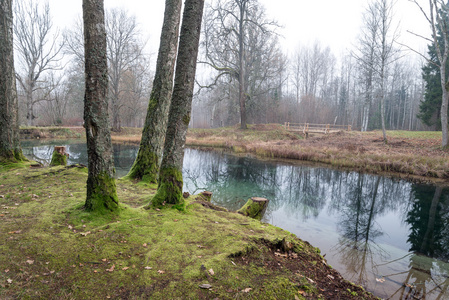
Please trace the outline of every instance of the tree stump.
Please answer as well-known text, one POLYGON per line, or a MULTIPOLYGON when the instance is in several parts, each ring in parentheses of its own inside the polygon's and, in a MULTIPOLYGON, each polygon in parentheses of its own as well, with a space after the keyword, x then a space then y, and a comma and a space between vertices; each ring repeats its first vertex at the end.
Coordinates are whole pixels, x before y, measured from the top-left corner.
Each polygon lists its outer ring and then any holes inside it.
POLYGON ((213 193, 208 191, 205 191, 200 194, 204 197, 203 198, 208 202, 211 202, 211 198, 213 193))
POLYGON ((245 205, 237 211, 239 213, 252 218, 259 220, 261 220, 263 216, 264 215, 269 202, 269 200, 265 198, 257 197, 251 197, 253 198, 249 199, 245 205))
POLYGON ((56 166, 63 165, 63 166, 67 165, 67 159, 69 155, 69 154, 64 151, 66 151, 66 147, 64 146, 55 146, 54 148, 54 152, 53 152, 51 161, 50 166, 56 166))

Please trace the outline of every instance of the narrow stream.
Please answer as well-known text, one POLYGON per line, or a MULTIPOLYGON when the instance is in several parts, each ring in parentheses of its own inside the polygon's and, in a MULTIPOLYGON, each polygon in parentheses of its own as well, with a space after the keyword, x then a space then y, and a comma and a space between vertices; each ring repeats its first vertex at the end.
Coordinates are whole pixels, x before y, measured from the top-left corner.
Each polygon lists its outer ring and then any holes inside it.
MULTIPOLYGON (((263 221, 273 224, 289 231, 319 248, 329 263, 347 279, 362 285, 377 296, 389 299, 449 299, 449 189, 439 186, 416 184, 403 180, 354 172, 345 172, 319 167, 305 166, 283 162, 263 161, 248 157, 240 157, 220 152, 185 149, 184 170, 184 190, 194 194, 207 189, 213 193, 213 203, 235 211, 252 196, 269 198, 270 203, 263 221)), ((125 175, 132 164, 137 153, 137 147, 128 145, 114 145, 114 158, 118 177, 125 175)), ((39 145, 25 140, 22 144, 26 156, 34 160, 49 162, 54 147, 49 142, 39 145)), ((86 144, 56 141, 58 145, 67 145, 67 151, 70 155, 69 164, 76 163, 87 164, 86 144)))

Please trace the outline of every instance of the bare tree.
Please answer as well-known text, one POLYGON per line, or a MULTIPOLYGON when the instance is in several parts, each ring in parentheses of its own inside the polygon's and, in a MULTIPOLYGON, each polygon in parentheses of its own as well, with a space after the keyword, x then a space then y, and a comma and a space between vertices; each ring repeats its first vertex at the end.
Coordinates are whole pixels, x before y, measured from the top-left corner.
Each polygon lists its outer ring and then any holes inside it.
POLYGON ((168 113, 172 94, 174 70, 177 54, 182 0, 166 0, 164 20, 161 35, 160 45, 156 67, 156 71, 149 103, 141 141, 137 157, 128 175, 129 177, 134 178, 143 179, 150 182, 156 182, 159 171, 159 165, 161 160, 168 120, 168 113))
POLYGON ((83 0, 83 7, 85 58, 85 74, 84 125, 86 129, 86 133, 88 154, 88 170, 87 193, 85 209, 91 211, 104 211, 102 210, 115 211, 118 207, 118 200, 114 176, 115 170, 113 165, 112 150, 108 113, 108 103, 107 99, 108 89, 108 81, 106 39, 106 31, 104 17, 104 4, 103 0, 83 0))
POLYGON ((168 128, 167 128, 163 159, 160 167, 159 184, 157 192, 152 201, 152 206, 161 206, 166 203, 170 204, 181 205, 184 203, 182 192, 183 182, 182 173, 184 150, 187 129, 190 121, 191 109, 196 69, 200 35, 204 3, 204 0, 186 0, 185 4, 180 36, 178 56, 176 66, 175 80, 171 104, 169 114, 168 128))
POLYGON ((0 162, 21 160, 24 158, 20 146, 18 130, 18 115, 16 82, 15 78, 13 40, 13 23, 12 0, 0 0, 0 87, 0 162))
POLYGON ((125 104, 121 97, 122 90, 121 85, 124 78, 124 73, 130 70, 132 66, 143 54, 144 44, 139 40, 140 35, 136 20, 134 16, 130 16, 124 9, 113 9, 106 12, 106 25, 107 37, 108 59, 109 65, 110 99, 112 115, 112 131, 121 131, 120 111, 125 104))
MULTIPOLYGON (((139 77, 143 78, 148 76, 149 65, 149 61, 144 52, 145 43, 141 39, 141 34, 135 16, 130 15, 125 9, 114 9, 106 11, 107 48, 108 54, 109 97, 112 121, 112 131, 121 131, 122 109, 129 111, 129 104, 126 100, 130 99, 130 93, 139 93, 142 91, 141 86, 135 85, 132 87, 137 89, 130 92, 130 80, 129 76, 139 77)), ((74 66, 83 65, 84 61, 84 51, 80 44, 80 36, 82 36, 82 27, 79 21, 76 21, 72 29, 64 32, 64 53, 71 56, 74 66)), ((148 83, 144 79, 142 83, 148 83)))
MULTIPOLYGON (((252 94, 250 88, 249 77, 254 70, 253 68, 251 55, 256 49, 250 46, 252 41, 264 41, 263 46, 271 44, 274 28, 278 26, 276 23, 267 19, 264 10, 260 5, 257 0, 218 0, 208 9, 205 20, 204 37, 203 43, 206 59, 203 63, 209 66, 218 72, 214 79, 214 83, 208 86, 213 86, 221 76, 227 76, 233 80, 237 80, 238 84, 238 93, 240 116, 240 126, 243 130, 247 128, 247 100, 251 98, 252 94)), ((264 72, 257 74, 264 76, 264 72)))
POLYGON ((364 97, 362 115, 362 122, 361 131, 367 131, 369 122, 370 110, 373 101, 375 78, 375 70, 377 63, 375 52, 376 52, 376 44, 379 28, 379 22, 378 15, 374 6, 370 4, 363 16, 364 25, 358 42, 359 45, 357 51, 353 53, 361 70, 359 78, 364 87, 364 97))
POLYGON ((378 45, 376 53, 378 57, 379 66, 376 70, 379 76, 380 86, 381 118, 383 137, 385 143, 387 143, 386 129, 385 124, 385 107, 386 85, 388 68, 397 58, 398 50, 394 48, 398 37, 392 25, 393 15, 393 2, 386 0, 376 0, 375 4, 375 10, 379 17, 378 45))
POLYGON ((426 40, 432 43, 435 49, 437 58, 436 62, 426 58, 430 63, 435 64, 439 67, 441 82, 440 80, 442 91, 442 101, 440 115, 442 130, 442 148, 449 148, 448 108, 449 98, 449 77, 446 70, 449 51, 449 34, 448 30, 449 8, 447 4, 442 0, 429 0, 429 10, 427 11, 415 0, 410 0, 418 6, 431 27, 431 38, 422 37, 426 40))
POLYGON ((20 68, 17 72, 17 78, 21 88, 24 91, 27 110, 27 126, 33 126, 34 112, 34 107, 36 103, 43 101, 48 101, 47 94, 43 93, 45 97, 35 97, 36 92, 45 88, 45 83, 42 78, 46 71, 57 68, 56 64, 58 63, 62 45, 57 44, 58 33, 52 36, 53 25, 51 20, 50 9, 47 2, 42 6, 36 1, 31 0, 27 1, 16 1, 15 11, 16 19, 14 29, 16 40, 16 47, 18 54, 20 68))

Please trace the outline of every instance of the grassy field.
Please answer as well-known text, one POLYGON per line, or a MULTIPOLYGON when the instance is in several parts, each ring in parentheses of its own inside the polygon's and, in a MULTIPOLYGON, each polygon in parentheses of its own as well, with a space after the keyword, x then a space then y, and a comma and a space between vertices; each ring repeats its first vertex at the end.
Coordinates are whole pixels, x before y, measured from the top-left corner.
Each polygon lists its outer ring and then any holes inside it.
POLYGON ((179 211, 168 207, 161 210, 146 210, 142 208, 154 194, 156 186, 122 180, 116 181, 121 207, 117 214, 101 215, 85 212, 82 208, 84 202, 87 170, 79 166, 44 168, 33 168, 30 163, 9 165, 0 165, 0 275, 0 299, 374 299, 370 294, 346 281, 324 261, 318 250, 282 229, 216 207, 198 196, 192 196, 187 199, 185 211, 179 211))

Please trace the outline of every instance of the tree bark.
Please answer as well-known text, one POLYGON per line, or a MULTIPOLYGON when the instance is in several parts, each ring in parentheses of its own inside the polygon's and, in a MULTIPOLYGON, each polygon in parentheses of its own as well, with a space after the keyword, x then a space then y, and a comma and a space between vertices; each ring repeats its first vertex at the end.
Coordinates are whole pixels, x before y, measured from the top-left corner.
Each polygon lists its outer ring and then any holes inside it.
POLYGON ((128 175, 130 178, 142 180, 155 183, 159 172, 160 162, 162 157, 165 137, 167 128, 168 116, 173 87, 173 79, 177 53, 181 12, 182 0, 166 0, 164 20, 161 37, 155 76, 153 83, 153 88, 151 94, 141 141, 137 157, 128 175))
POLYGON ((16 84, 14 64, 13 43, 13 23, 12 0, 0 0, 0 89, 0 161, 9 162, 16 162, 24 159, 20 145, 18 130, 18 120, 17 113, 18 113, 16 84))
POLYGON ((257 197, 252 197, 252 198, 248 200, 244 206, 237 211, 239 213, 254 219, 261 220, 265 213, 266 209, 268 206, 269 200, 265 198, 257 197))
POLYGON ((244 0, 239 3, 239 10, 240 15, 239 24, 239 37, 238 35, 239 43, 239 94, 240 114, 241 118, 240 127, 242 129, 247 129, 246 103, 245 74, 245 59, 244 30, 245 14, 247 1, 244 0))
POLYGON ((183 184, 182 171, 186 134, 190 119, 195 75, 203 10, 204 6, 204 0, 186 0, 183 16, 176 69, 175 81, 169 115, 168 125, 164 148, 164 154, 160 170, 158 191, 152 200, 152 206, 160 206, 165 203, 170 204, 181 205, 185 202, 182 193, 182 188, 183 184))
POLYGON ((113 211, 118 208, 118 200, 116 189, 115 181, 113 177, 115 170, 113 165, 111 140, 108 113, 108 104, 107 100, 108 84, 106 42, 106 33, 104 19, 104 4, 103 0, 83 0, 84 41, 85 53, 85 88, 84 111, 84 124, 86 131, 88 158, 87 196, 86 198, 85 209, 89 211, 99 211, 106 210, 113 211))

